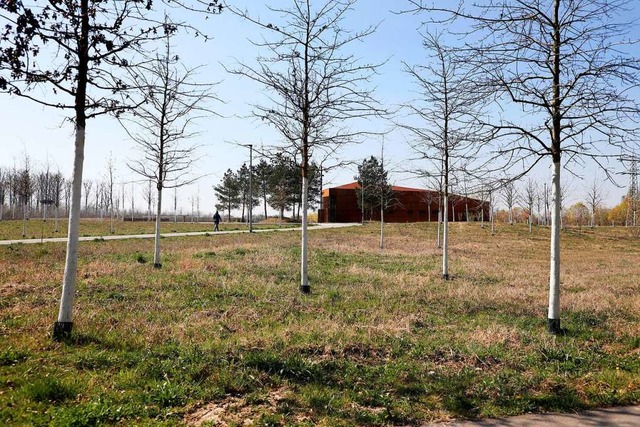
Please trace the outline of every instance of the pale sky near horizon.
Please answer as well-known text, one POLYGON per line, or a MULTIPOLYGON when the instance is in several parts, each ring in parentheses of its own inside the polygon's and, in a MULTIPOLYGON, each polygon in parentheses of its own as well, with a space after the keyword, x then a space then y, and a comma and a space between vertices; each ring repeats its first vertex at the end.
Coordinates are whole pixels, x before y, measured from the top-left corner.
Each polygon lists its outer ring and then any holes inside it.
MULTIPOLYGON (((199 194, 201 213, 212 212, 215 201, 212 186, 218 184, 224 172, 229 168, 236 171, 248 158, 248 150, 233 143, 267 145, 280 137, 275 131, 247 116, 252 108, 248 105, 261 97, 262 89, 248 81, 226 73, 221 64, 232 65, 235 61, 252 62, 258 53, 247 39, 260 37, 257 29, 229 12, 207 19, 204 30, 214 38, 207 43, 182 36, 177 47, 183 61, 189 66, 203 66, 199 74, 204 81, 219 82, 214 91, 225 103, 213 103, 209 106, 222 116, 201 120, 197 129, 201 133, 193 142, 202 145, 195 174, 206 175, 198 183, 180 191, 179 203, 187 213, 190 209, 190 198, 199 194)), ((407 14, 399 15, 389 12, 389 2, 378 0, 360 0, 346 23, 356 29, 380 23, 377 32, 363 42, 357 53, 365 63, 385 62, 372 84, 382 105, 389 108, 415 97, 413 83, 402 70, 402 62, 419 63, 425 56, 418 31, 423 17, 407 14)), ((0 112, 4 124, 0 129, 0 167, 19 165, 26 152, 38 170, 48 162, 69 178, 71 172, 73 157, 73 141, 72 127, 61 112, 48 109, 27 100, 1 95, 0 112)), ((139 180, 126 166, 126 161, 136 156, 133 146, 115 119, 102 117, 88 122, 84 169, 85 179, 98 180, 106 173, 108 157, 112 156, 116 164, 116 176, 118 183, 139 180)), ((389 167, 392 184, 425 188, 426 182, 407 173, 413 166, 407 160, 416 157, 400 132, 392 132, 385 137, 385 160, 389 167)), ((341 150, 341 158, 361 162, 363 158, 380 155, 381 138, 377 137, 341 150)), ((595 169, 589 167, 577 174, 585 177, 585 181, 564 174, 574 195, 568 199, 572 202, 583 200, 584 189, 596 178, 595 169)), ((326 187, 352 182, 356 166, 328 173, 325 179, 326 187)), ((628 178, 622 177, 618 180, 625 188, 616 188, 608 184, 606 204, 611 206, 619 202, 626 189, 628 178)), ((549 176, 548 167, 551 161, 543 160, 543 166, 536 171, 536 179, 541 182, 549 176)), ((143 209, 142 192, 145 184, 136 184, 136 208, 143 209)), ((387 129, 389 123, 380 120, 367 123, 374 129, 387 129)), ((234 2, 253 13, 259 13, 248 0, 234 2)), ((165 197, 164 210, 171 211, 173 191, 165 197)), ((280 5, 289 3, 281 0, 273 2, 280 5)), ((399 8, 405 2, 397 2, 399 8)), ((131 192, 129 183, 126 193, 131 192)))

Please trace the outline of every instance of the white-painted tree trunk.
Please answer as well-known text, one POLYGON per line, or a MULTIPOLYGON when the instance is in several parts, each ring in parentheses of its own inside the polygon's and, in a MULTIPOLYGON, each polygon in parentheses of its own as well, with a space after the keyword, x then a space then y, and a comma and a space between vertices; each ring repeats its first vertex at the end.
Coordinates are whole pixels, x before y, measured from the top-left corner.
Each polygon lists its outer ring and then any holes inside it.
POLYGON ((441 238, 440 240, 441 233, 442 215, 442 211, 439 207, 438 214, 438 221, 437 230, 436 247, 439 248, 441 247, 441 238))
POLYGON ((549 300, 548 313, 549 331, 552 333, 560 333, 560 255, 561 198, 560 175, 560 162, 553 163, 552 186, 552 212, 550 254, 550 277, 549 300))
POLYGON ((27 206, 26 202, 23 206, 23 216, 22 233, 22 237, 25 238, 26 236, 26 230, 27 212, 27 206))
POLYGON ((154 268, 161 268, 160 251, 160 230, 161 220, 162 192, 162 188, 159 187, 157 195, 157 207, 156 216, 155 231, 154 254, 154 268))
POLYGON ((310 286, 308 280, 308 266, 307 262, 308 254, 307 216, 308 206, 308 178, 303 176, 302 183, 303 187, 302 204, 302 227, 301 250, 301 281, 300 290, 304 293, 310 293, 310 286))
POLYGON ((380 233, 380 249, 384 249, 384 203, 381 203, 380 218, 381 216, 380 233))
POLYGON ((443 253, 442 260, 442 268, 443 270, 442 275, 443 279, 447 280, 449 279, 448 266, 448 197, 449 196, 445 195, 444 199, 443 228, 442 249, 443 253))
POLYGON ((72 314, 72 310, 75 294, 77 274, 78 249, 82 182, 85 140, 85 129, 80 127, 76 127, 75 144, 75 152, 73 169, 72 184, 71 207, 69 214, 68 239, 67 244, 65 267, 63 279, 63 286, 58 319, 54 327, 54 338, 58 339, 70 333, 73 325, 72 314))

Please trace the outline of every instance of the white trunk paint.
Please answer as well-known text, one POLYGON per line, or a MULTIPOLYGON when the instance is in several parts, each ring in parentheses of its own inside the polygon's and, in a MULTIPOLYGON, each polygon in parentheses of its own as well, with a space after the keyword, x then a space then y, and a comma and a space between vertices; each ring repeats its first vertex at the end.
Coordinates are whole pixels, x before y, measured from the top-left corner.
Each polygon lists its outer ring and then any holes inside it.
POLYGON ((26 230, 27 212, 27 206, 28 205, 24 204, 23 209, 23 216, 22 233, 22 237, 25 238, 26 236, 26 230))
POLYGON ((550 281, 549 296, 548 319, 559 320, 560 302, 560 235, 561 211, 560 162, 553 163, 552 186, 552 214, 551 233, 550 256, 550 281))
POLYGON ((440 248, 441 246, 441 242, 440 238, 441 232, 442 216, 442 212, 440 208, 438 211, 438 218, 437 233, 436 244, 437 248, 440 248))
POLYGON ((443 242, 442 247, 443 255, 442 260, 443 278, 448 279, 448 196, 445 195, 444 199, 444 203, 443 210, 444 208, 443 219, 443 242))
POLYGON ((154 256, 154 267, 160 267, 161 263, 160 256, 160 236, 161 214, 162 194, 162 190, 160 187, 157 194, 157 206, 155 228, 154 256))
POLYGON ((301 289, 308 289, 309 284, 308 281, 308 267, 307 263, 308 253, 307 255, 308 247, 307 224, 308 196, 308 178, 303 176, 303 180, 302 210, 302 228, 301 251, 301 289))
POLYGON ((381 203, 381 207, 380 214, 381 218, 380 231, 380 249, 384 249, 384 207, 383 209, 384 203, 381 203))
POLYGON ((85 139, 85 128, 76 128, 75 143, 75 152, 72 183, 71 208, 69 214, 68 236, 62 294, 58 318, 58 322, 72 322, 72 310, 75 294, 77 271, 79 226, 80 222, 81 192, 83 168, 85 139))

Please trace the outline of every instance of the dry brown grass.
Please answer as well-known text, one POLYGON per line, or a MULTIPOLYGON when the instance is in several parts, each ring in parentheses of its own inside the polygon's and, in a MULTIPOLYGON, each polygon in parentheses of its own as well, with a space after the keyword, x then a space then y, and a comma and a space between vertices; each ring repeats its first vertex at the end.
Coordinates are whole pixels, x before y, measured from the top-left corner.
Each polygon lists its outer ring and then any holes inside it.
MULTIPOLYGON (((0 404, 15 401, 23 423, 47 423, 47 419, 26 412, 34 403, 24 396, 21 383, 49 375, 69 375, 86 389, 73 401, 54 407, 40 402, 37 410, 62 416, 74 406, 93 403, 104 391, 115 406, 126 396, 145 425, 163 414, 168 425, 176 421, 165 413, 179 414, 188 423, 238 424, 248 420, 278 424, 287 419, 310 424, 359 424, 410 423, 464 416, 501 415, 539 410, 570 410, 586 406, 637 402, 640 396, 638 351, 640 347, 640 241, 621 229, 568 230, 562 234, 562 319, 569 332, 567 337, 550 337, 545 330, 548 283, 548 229, 536 227, 530 235, 524 226, 500 226, 495 236, 475 223, 451 225, 450 281, 442 281, 440 250, 435 247, 435 224, 388 224, 385 250, 379 251, 377 223, 343 230, 313 230, 310 235, 311 296, 298 293, 299 232, 162 239, 163 269, 156 270, 151 267, 152 242, 144 240, 81 242, 75 321, 77 345, 52 344, 49 334, 57 309, 64 258, 64 244, 18 245, 0 248, 0 336, 6 347, 29 355, 24 363, 0 367, 0 373, 15 385, 0 385, 0 404), (183 398, 151 403, 144 400, 158 381, 168 381, 183 398), (94 358, 117 359, 119 368, 78 368, 94 358), (191 369, 205 372, 194 381, 185 376, 191 369)), ((110 414, 102 422, 134 422, 135 416, 120 419, 110 414)), ((0 409, 0 422, 9 416, 0 409)))

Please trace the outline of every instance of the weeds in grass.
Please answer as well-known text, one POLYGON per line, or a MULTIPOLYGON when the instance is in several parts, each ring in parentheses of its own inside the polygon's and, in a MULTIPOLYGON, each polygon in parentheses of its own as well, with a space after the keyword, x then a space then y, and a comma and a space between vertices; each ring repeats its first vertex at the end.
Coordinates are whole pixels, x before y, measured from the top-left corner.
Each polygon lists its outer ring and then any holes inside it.
POLYGON ((302 297, 297 290, 298 234, 224 235, 166 239, 163 243, 165 265, 161 272, 148 265, 149 241, 85 242, 81 248, 74 334, 64 343, 51 343, 48 333, 59 295, 64 256, 64 244, 12 245, 0 248, 0 425, 85 425, 108 424, 171 425, 204 421, 204 425, 240 425, 249 419, 256 425, 366 425, 417 424, 440 419, 511 415, 535 411, 571 411, 583 408, 640 402, 640 331, 639 242, 618 230, 598 229, 568 235, 563 241, 563 322, 570 331, 565 337, 550 337, 545 331, 548 229, 536 229, 533 235, 519 226, 499 228, 495 237, 475 224, 451 224, 451 267, 456 279, 445 283, 439 278, 439 251, 434 247, 435 224, 389 224, 385 252, 379 252, 375 224, 347 230, 320 230, 310 233, 310 274, 315 293, 302 297))

